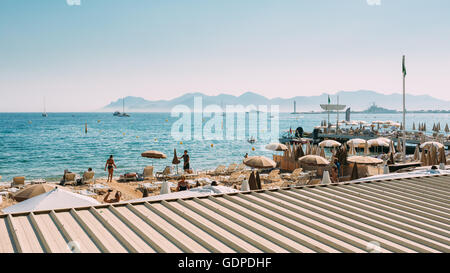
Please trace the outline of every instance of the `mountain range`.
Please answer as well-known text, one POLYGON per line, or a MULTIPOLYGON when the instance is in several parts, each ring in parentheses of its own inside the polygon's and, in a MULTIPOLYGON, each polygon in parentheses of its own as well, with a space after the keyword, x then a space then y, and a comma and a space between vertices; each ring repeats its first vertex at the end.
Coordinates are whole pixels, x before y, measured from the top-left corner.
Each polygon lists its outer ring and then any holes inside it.
MULTIPOLYGON (((233 105, 240 104, 245 106, 250 105, 279 105, 281 112, 293 112, 293 102, 296 101, 297 108, 297 112, 321 111, 320 104, 324 104, 328 103, 328 96, 330 96, 332 104, 335 104, 337 95, 339 96, 339 103, 351 107, 352 111, 361 111, 367 109, 374 103, 379 106, 387 109, 402 110, 402 94, 384 94, 373 91, 365 90, 358 91, 341 91, 335 94, 331 95, 325 93, 315 96, 298 96, 290 98, 276 98, 270 99, 256 93, 251 92, 247 92, 239 96, 224 94, 214 96, 210 96, 200 93, 187 93, 171 100, 149 100, 139 97, 125 96, 125 111, 132 112, 170 112, 173 107, 181 104, 193 108, 194 97, 202 96, 203 102, 203 107, 211 104, 224 105, 233 105)), ((427 95, 414 95, 406 94, 406 106, 407 110, 450 110, 450 101, 441 100, 427 95)), ((99 110, 102 111, 122 111, 122 105, 123 99, 119 99, 99 110)))

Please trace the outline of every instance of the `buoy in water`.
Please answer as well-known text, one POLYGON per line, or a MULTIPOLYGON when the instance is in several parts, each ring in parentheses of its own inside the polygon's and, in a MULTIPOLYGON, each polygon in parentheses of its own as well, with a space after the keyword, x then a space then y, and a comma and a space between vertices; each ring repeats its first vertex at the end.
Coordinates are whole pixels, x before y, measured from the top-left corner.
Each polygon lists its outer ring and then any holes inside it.
POLYGON ((256 148, 252 147, 252 151, 255 151, 255 149, 256 148))
POLYGON ((154 140, 156 143, 158 141, 156 137, 154 140))
POLYGON ((123 132, 123 136, 127 135, 125 134, 127 133, 123 132))
POLYGON ((211 144, 211 147, 214 147, 214 144, 211 144))
POLYGON ((184 143, 182 142, 178 143, 181 145, 184 143))
POLYGON ((136 138, 139 138, 139 136, 136 136, 136 138))

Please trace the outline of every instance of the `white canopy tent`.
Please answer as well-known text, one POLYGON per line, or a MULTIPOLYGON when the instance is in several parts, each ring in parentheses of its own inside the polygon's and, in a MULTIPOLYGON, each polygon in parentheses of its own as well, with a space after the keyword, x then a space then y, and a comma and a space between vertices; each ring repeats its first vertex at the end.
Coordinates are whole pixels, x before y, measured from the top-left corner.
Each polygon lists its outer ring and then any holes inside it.
POLYGON ((8 207, 2 210, 5 214, 25 212, 35 211, 50 210, 66 208, 83 207, 98 205, 100 204, 98 201, 90 197, 85 196, 78 194, 56 187, 54 190, 48 192, 34 197, 24 201, 8 207))

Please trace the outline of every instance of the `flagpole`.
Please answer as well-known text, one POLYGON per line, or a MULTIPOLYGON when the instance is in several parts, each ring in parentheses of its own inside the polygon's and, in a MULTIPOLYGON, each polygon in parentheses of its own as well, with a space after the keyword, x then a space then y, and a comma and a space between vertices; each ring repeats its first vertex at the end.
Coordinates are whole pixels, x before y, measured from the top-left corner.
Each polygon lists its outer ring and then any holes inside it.
POLYGON ((403 146, 403 162, 407 161, 406 160, 406 116, 405 97, 405 82, 406 76, 405 59, 405 55, 403 55, 403 96, 403 146))

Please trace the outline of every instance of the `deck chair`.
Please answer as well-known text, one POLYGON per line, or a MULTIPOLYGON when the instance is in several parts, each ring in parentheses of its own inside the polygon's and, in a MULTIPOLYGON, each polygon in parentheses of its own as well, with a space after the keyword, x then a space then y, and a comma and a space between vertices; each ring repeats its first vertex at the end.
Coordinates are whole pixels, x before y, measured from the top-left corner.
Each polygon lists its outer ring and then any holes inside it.
POLYGON ((95 182, 94 175, 95 177, 95 172, 91 171, 86 171, 88 172, 84 172, 81 182, 83 184, 88 184, 93 183, 95 182))
POLYGON ((246 165, 242 163, 240 164, 239 164, 235 170, 236 171, 244 171, 246 167, 246 165))
POLYGON ((224 174, 224 172, 226 168, 226 166, 224 165, 220 165, 216 168, 217 169, 211 172, 207 172, 207 174, 212 175, 220 175, 224 174))
POLYGON ((153 173, 153 168, 154 170, 153 166, 149 166, 145 167, 143 172, 144 180, 149 180, 154 178, 153 173))
POLYGON ((246 178, 245 175, 240 172, 233 172, 228 179, 224 181, 224 182, 228 184, 232 184, 241 182, 246 178))
POLYGON ((277 182, 281 181, 281 178, 279 174, 280 170, 278 169, 274 169, 276 170, 272 170, 268 175, 266 174, 261 174, 260 176, 261 180, 262 180, 266 183, 270 183, 277 182))
POLYGON ((24 186, 25 184, 25 177, 21 176, 23 177, 14 177, 13 179, 13 183, 12 181, 11 187, 17 187, 24 186))
POLYGON ((171 168, 170 166, 166 166, 162 172, 156 172, 156 177, 159 178, 163 179, 166 178, 171 175, 171 168))
POLYGON ((281 174, 281 177, 288 180, 295 181, 299 176, 303 174, 303 168, 297 168, 291 173, 281 174))
POLYGON ((225 174, 231 174, 236 170, 237 166, 237 164, 230 164, 228 168, 225 170, 225 174))
POLYGON ((76 174, 74 173, 66 173, 64 177, 65 177, 65 185, 70 184, 76 184, 76 174))

